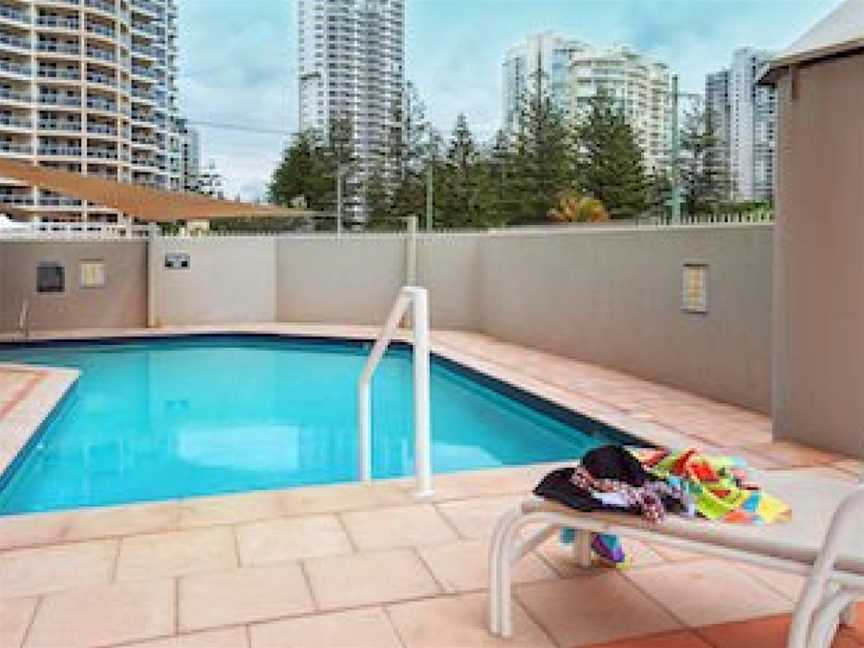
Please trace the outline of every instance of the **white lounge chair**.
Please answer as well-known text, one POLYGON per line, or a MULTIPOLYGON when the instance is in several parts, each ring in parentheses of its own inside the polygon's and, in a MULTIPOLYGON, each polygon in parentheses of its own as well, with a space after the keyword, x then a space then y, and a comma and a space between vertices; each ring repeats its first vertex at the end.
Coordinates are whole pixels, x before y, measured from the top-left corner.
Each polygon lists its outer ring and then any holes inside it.
POLYGON ((585 513, 533 496, 525 499, 518 507, 502 516, 496 525, 490 549, 490 632, 509 638, 512 633, 512 567, 519 559, 562 528, 577 529, 573 558, 580 566, 587 567, 591 564, 591 533, 607 533, 807 576, 807 582, 795 609, 788 644, 789 648, 827 648, 841 621, 849 624, 853 622, 855 600, 864 600, 864 486, 837 480, 767 473, 752 476, 768 492, 781 498, 793 509, 791 522, 762 526, 747 526, 670 516, 661 524, 649 524, 639 516, 610 512, 585 513))

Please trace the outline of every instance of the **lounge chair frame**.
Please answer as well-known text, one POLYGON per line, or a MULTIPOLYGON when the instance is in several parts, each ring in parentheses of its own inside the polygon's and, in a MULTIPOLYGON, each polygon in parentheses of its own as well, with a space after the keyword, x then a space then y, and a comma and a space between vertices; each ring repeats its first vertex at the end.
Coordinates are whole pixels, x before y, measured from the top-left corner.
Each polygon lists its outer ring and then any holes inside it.
POLYGON ((836 563, 841 551, 842 539, 857 516, 864 515, 864 485, 860 485, 845 498, 834 513, 823 544, 814 564, 787 559, 698 540, 684 538, 664 533, 663 526, 644 528, 615 523, 590 514, 576 511, 557 510, 544 500, 534 497, 527 498, 498 520, 492 536, 489 559, 490 596, 489 609, 489 626, 493 634, 505 637, 512 637, 512 583, 513 566, 527 553, 534 549, 562 528, 571 528, 577 531, 573 547, 574 559, 578 567, 591 567, 591 538, 594 533, 612 534, 645 542, 661 544, 678 549, 751 564, 761 567, 806 576, 807 581, 794 612, 787 648, 828 648, 840 623, 853 624, 855 601, 864 599, 864 575, 838 569, 836 563), (523 528, 539 524, 539 528, 523 539, 523 528))

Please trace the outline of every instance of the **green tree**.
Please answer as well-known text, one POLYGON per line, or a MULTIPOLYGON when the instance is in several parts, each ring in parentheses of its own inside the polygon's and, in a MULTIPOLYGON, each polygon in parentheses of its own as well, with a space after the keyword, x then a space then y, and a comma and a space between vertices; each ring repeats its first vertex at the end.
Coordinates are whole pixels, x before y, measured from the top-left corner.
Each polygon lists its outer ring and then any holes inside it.
POLYGON ((520 106, 517 130, 514 134, 507 158, 508 224, 537 223, 545 221, 548 210, 556 204, 559 192, 575 187, 577 180, 573 163, 572 140, 566 117, 551 97, 545 86, 545 76, 540 70, 538 65, 531 91, 523 97, 520 106))
POLYGON ((306 131, 296 135, 284 151, 280 164, 273 172, 267 190, 267 198, 272 203, 288 206, 296 199, 302 197, 310 209, 318 210, 325 208, 332 188, 327 184, 326 169, 327 165, 322 150, 322 143, 319 135, 313 131, 306 131))
POLYGON ((601 93, 589 100, 588 109, 575 127, 578 153, 581 187, 586 194, 601 201, 612 219, 636 218, 648 208, 648 191, 649 185, 643 165, 643 154, 633 130, 621 109, 610 96, 601 93))
POLYGON ((479 152, 465 114, 460 114, 457 119, 448 144, 444 165, 436 171, 436 202, 440 207, 440 215, 436 224, 451 228, 479 226, 482 222, 478 200, 479 152))
POLYGON ((680 165, 685 213, 692 214, 716 210, 728 195, 728 176, 719 146, 719 139, 711 110, 706 109, 702 103, 696 103, 685 115, 681 138, 681 154, 680 165))

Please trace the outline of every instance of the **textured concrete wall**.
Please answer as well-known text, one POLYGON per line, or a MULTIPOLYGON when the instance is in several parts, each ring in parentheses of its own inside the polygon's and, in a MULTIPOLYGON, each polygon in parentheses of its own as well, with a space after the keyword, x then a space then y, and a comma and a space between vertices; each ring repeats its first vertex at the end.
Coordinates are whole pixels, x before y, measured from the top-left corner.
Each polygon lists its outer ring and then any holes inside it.
POLYGON ((771 400, 771 369, 770 348, 771 314, 772 231, 770 226, 625 230, 590 230, 555 235, 505 234, 489 237, 482 247, 482 331, 500 338, 628 372, 725 401, 768 412, 771 400), (709 311, 706 315, 686 313, 681 310, 682 264, 695 261, 709 264, 709 311))
POLYGON ((157 237, 152 244, 150 273, 152 289, 152 317, 154 325, 247 323, 254 322, 273 322, 276 318, 276 243, 272 237, 190 238, 169 238, 157 237), (164 267, 165 253, 187 253, 190 258, 190 267, 186 269, 168 269, 164 267))
POLYGON ((776 228, 774 348, 774 423, 776 436, 864 457, 864 118, 864 53, 800 68, 796 98, 792 96, 789 77, 779 84, 778 218, 776 228))
POLYGON ((284 237, 277 239, 277 317, 278 321, 365 324, 379 323, 385 318, 397 290, 405 282, 405 242, 400 236, 346 236, 337 240, 333 237, 310 236, 306 237, 284 237))
MULTIPOLYGON (((277 241, 277 316, 280 321, 301 322, 335 322, 357 324, 382 324, 398 290, 407 280, 407 242, 404 236, 346 236, 338 240, 331 237, 283 237, 277 241)), ((432 325, 439 328, 477 329, 480 321, 479 278, 481 236, 473 235, 420 236, 417 247, 417 282, 430 290, 432 325)))
POLYGON ((147 288, 146 279, 146 243, 142 241, 6 241, 0 242, 0 331, 11 331, 17 328, 22 299, 29 300, 30 326, 32 330, 59 330, 75 328, 95 328, 140 327, 146 325, 147 288), (66 290, 62 293, 36 293, 36 267, 41 262, 56 262, 64 267, 66 290), (104 261, 106 270, 106 286, 101 288, 83 288, 80 283, 80 262, 94 260, 104 261))

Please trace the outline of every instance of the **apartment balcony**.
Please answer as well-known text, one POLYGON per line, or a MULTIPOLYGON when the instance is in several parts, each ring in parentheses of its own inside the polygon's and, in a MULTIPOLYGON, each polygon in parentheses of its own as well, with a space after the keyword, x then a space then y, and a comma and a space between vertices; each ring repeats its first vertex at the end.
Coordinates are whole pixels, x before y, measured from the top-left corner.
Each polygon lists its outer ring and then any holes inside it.
POLYGON ((148 0, 132 0, 131 5, 132 13, 136 12, 153 17, 158 17, 160 14, 160 9, 158 5, 148 0))
POLYGON ((33 68, 27 63, 17 63, 6 61, 0 61, 0 76, 13 75, 22 79, 29 79, 33 68))
POLYGON ((5 157, 16 156, 23 156, 28 157, 33 155, 33 147, 29 144, 4 142, 0 140, 0 153, 5 157))
POLYGON ((118 160, 118 155, 117 151, 112 149, 92 148, 88 148, 87 153, 87 158, 96 158, 102 160, 118 160))
POLYGON ((75 43, 60 43, 48 41, 39 41, 36 46, 37 51, 48 54, 57 55, 69 55, 77 57, 80 56, 81 48, 79 44, 75 43))
POLYGON ((57 157, 61 158, 80 157, 83 152, 80 146, 43 145, 40 145, 37 151, 38 155, 44 157, 57 157))
POLYGON ((63 196, 43 196, 38 197, 37 206, 52 207, 79 207, 83 204, 81 200, 63 196))
POLYGON ((0 5, 0 22, 8 22, 17 23, 23 25, 30 25, 32 21, 29 13, 15 8, 4 5, 0 5))
POLYGON ((30 104, 33 100, 32 94, 28 91, 22 91, 0 88, 0 100, 20 104, 30 104))
POLYGON ((82 125, 80 121, 66 120, 41 119, 38 122, 37 126, 39 130, 45 131, 49 131, 53 133, 71 133, 80 134, 82 125))
POLYGON ((0 114, 0 129, 7 131, 31 130, 33 123, 29 117, 22 117, 11 115, 0 114))
POLYGON ((152 59, 158 59, 158 53, 154 48, 150 46, 133 43, 132 48, 133 57, 142 57, 152 59))
POLYGON ((0 205, 17 206, 31 206, 35 203, 33 197, 29 195, 19 194, 0 193, 0 205))
POLYGON ((86 55, 90 58, 113 63, 117 61, 117 56, 115 52, 98 48, 88 47, 86 50, 86 55))
POLYGON ((57 16, 44 15, 37 17, 36 24, 37 28, 48 28, 55 30, 79 31, 80 27, 80 24, 77 18, 68 18, 57 16))
POLYGON ((92 97, 89 97, 86 102, 86 105, 88 109, 111 113, 117 113, 117 104, 113 102, 92 97))
POLYGON ((56 69, 42 67, 37 70, 37 77, 41 79, 57 80, 72 81, 79 82, 81 77, 80 70, 56 69))
POLYGON ((70 7, 79 7, 81 4, 81 0, 39 0, 40 4, 45 4, 52 5, 70 7))
POLYGON ((30 47, 30 40, 27 38, 4 32, 0 34, 0 49, 10 49, 18 51, 21 53, 29 53, 30 47))
POLYGON ((53 94, 41 94, 38 98, 38 103, 48 105, 63 107, 68 107, 81 108, 81 96, 76 96, 70 97, 65 95, 53 94))
POLYGON ((88 123, 86 128, 87 134, 98 136, 102 135, 107 136, 116 137, 118 133, 117 127, 106 124, 94 123, 88 123))
POLYGON ((116 79, 105 75, 96 74, 92 73, 88 73, 86 77, 87 83, 96 84, 112 88, 118 88, 118 83, 116 79))
POLYGON ((107 0, 84 0, 83 4, 85 8, 98 11, 113 17, 116 13, 116 7, 114 3, 107 0))

